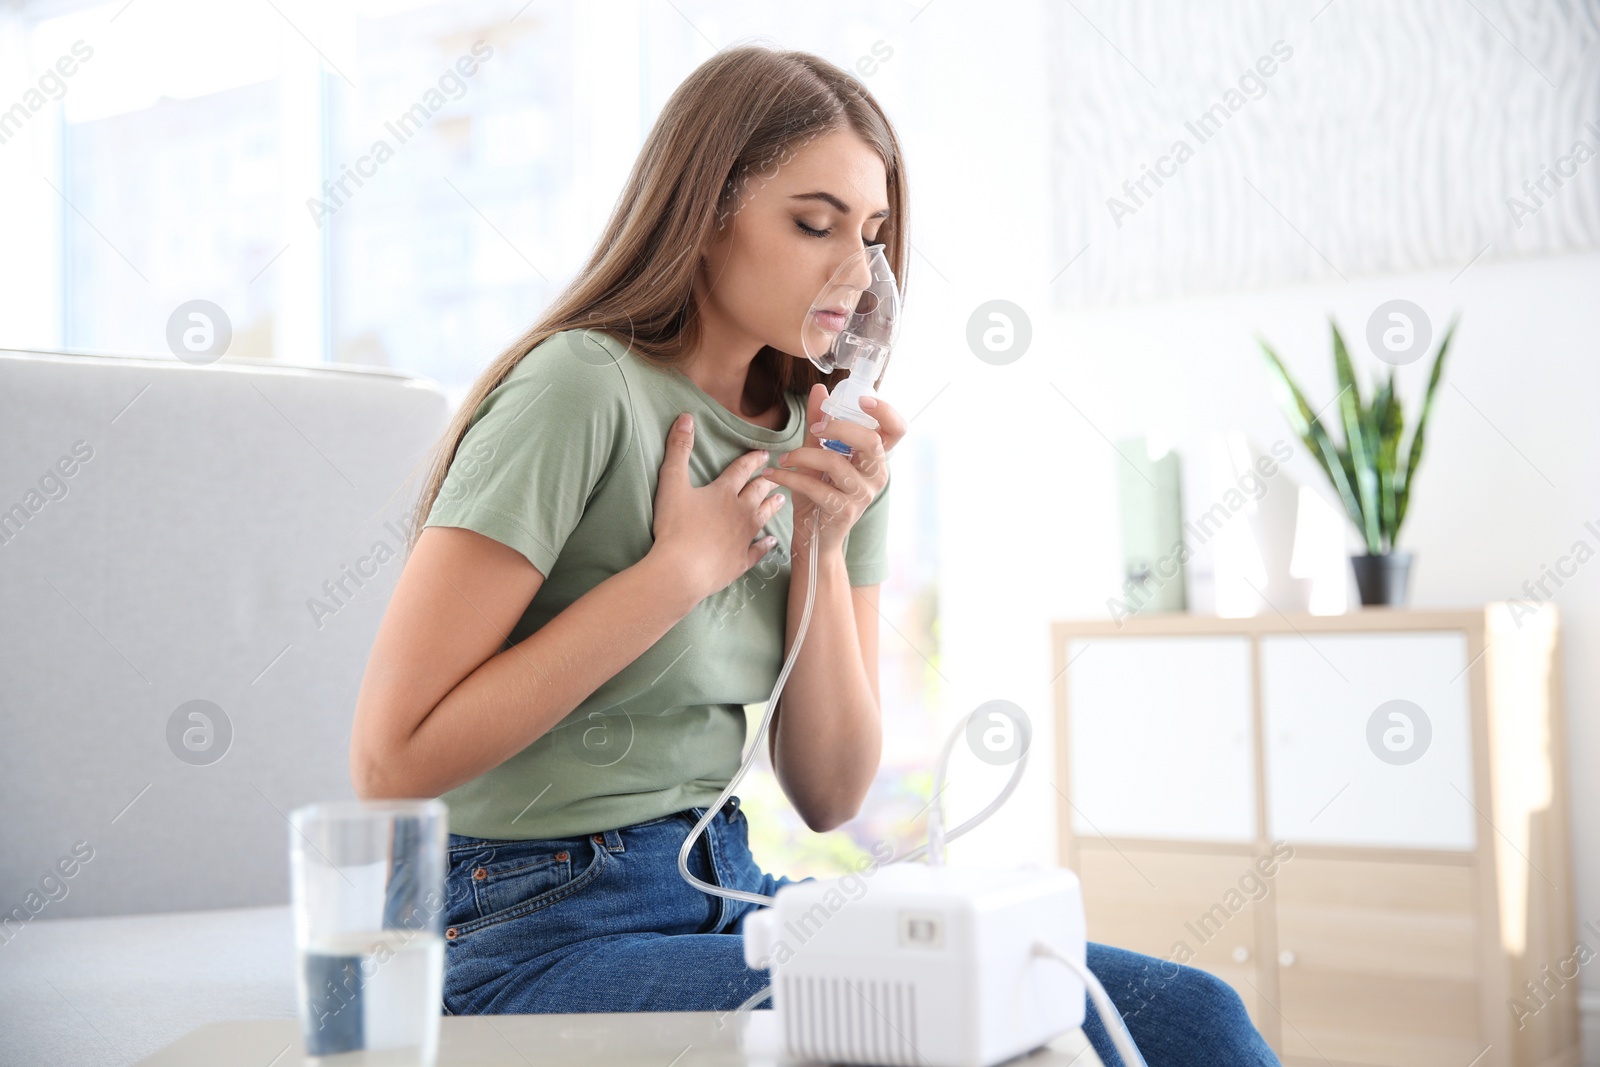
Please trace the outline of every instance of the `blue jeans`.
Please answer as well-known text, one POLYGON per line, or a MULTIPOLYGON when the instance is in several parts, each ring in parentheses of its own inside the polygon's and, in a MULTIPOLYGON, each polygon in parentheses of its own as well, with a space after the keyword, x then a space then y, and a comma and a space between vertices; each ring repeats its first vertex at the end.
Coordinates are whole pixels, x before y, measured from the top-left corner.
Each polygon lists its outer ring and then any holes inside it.
MULTIPOLYGON (((444 1013, 475 1014, 733 1010, 770 984, 770 971, 748 968, 743 959, 742 920, 757 904, 706 895, 683 879, 676 866, 679 848, 706 808, 695 808, 593 835, 543 840, 488 840, 451 833, 446 878, 444 1013)), ((1203 970, 1092 942, 1086 962, 1112 998, 1150 1067, 1251 1067, 1279 1062, 1250 1021, 1242 1002, 1230 986, 1203 970)), ((734 795, 706 828, 689 855, 690 873, 711 884, 769 895, 795 879, 762 873, 747 846, 747 821, 734 795)), ((1092 1005, 1088 1004, 1084 1031, 1106 1067, 1124 1067, 1092 1005)), ((756 1007, 771 1008, 770 997, 756 1007)))

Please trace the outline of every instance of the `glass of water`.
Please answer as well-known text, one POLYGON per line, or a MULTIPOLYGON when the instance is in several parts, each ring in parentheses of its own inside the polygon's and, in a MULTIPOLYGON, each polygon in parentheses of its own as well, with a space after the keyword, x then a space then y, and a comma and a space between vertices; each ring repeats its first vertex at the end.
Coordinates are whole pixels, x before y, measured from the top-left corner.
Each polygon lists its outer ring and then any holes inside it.
POLYGON ((336 800, 299 807, 290 813, 290 869, 296 948, 298 1010, 307 1062, 328 1067, 432 1067, 436 1063, 441 1009, 444 951, 442 934, 448 826, 447 806, 439 799, 336 800))

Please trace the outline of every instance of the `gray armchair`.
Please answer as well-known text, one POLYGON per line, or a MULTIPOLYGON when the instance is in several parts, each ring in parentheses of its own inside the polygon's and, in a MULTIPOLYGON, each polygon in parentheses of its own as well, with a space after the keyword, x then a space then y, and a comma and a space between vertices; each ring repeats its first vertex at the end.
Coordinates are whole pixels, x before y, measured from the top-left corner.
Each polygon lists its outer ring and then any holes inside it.
POLYGON ((0 805, 0 1004, 0 1063, 130 1064, 206 1021, 294 1015, 293 954, 288 910, 287 813, 302 802, 352 796, 347 763, 351 716, 367 655, 403 562, 404 531, 424 462, 450 415, 444 391, 427 379, 360 367, 298 367, 241 359, 197 367, 175 360, 0 351, 0 805))

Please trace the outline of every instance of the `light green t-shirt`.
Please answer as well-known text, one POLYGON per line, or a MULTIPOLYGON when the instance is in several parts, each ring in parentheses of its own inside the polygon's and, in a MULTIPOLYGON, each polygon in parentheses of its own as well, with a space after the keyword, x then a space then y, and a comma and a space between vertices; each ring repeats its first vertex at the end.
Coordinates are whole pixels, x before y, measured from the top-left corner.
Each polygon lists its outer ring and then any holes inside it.
MULTIPOLYGON (((805 398, 787 393, 788 421, 781 431, 753 425, 722 406, 679 370, 657 366, 608 333, 574 329, 555 334, 534 348, 478 406, 425 524, 469 528, 516 549, 547 577, 503 646, 519 643, 604 579, 638 562, 651 549, 656 486, 670 425, 685 410, 695 415, 695 440, 689 466, 691 485, 704 486, 752 448, 769 450, 768 464, 805 443, 805 398)), ((605 682, 556 726, 498 766, 444 794, 452 832, 484 838, 533 839, 579 836, 713 803, 739 767, 746 736, 744 705, 766 702, 782 665, 791 562, 793 499, 788 499, 763 530, 779 539, 768 555, 725 588, 707 597, 633 662, 605 682)), ((843 550, 850 585, 876 584, 887 578, 887 484, 848 533, 843 550)))

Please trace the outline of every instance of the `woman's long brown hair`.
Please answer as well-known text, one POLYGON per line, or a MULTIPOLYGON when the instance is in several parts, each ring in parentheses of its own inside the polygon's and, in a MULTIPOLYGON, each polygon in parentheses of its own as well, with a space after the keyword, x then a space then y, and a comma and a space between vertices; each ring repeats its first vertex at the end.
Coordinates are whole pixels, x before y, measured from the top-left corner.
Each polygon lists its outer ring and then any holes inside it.
MULTIPOLYGON (((583 268, 533 325, 492 361, 468 391, 433 454, 409 527, 407 549, 413 548, 477 408, 531 350, 552 335, 567 329, 594 329, 613 335, 644 357, 664 366, 681 365, 698 342, 701 325, 692 290, 699 257, 745 192, 770 179, 801 145, 828 133, 847 127, 878 152, 885 166, 890 214, 876 234, 904 297, 907 266, 907 184, 899 142, 883 110, 860 82, 832 63, 810 53, 749 45, 723 50, 697 68, 673 93, 648 135, 606 227, 583 268)), ((767 347, 757 354, 754 368, 784 391, 806 395, 818 380, 832 386, 849 372, 821 373, 811 362, 767 347)))

